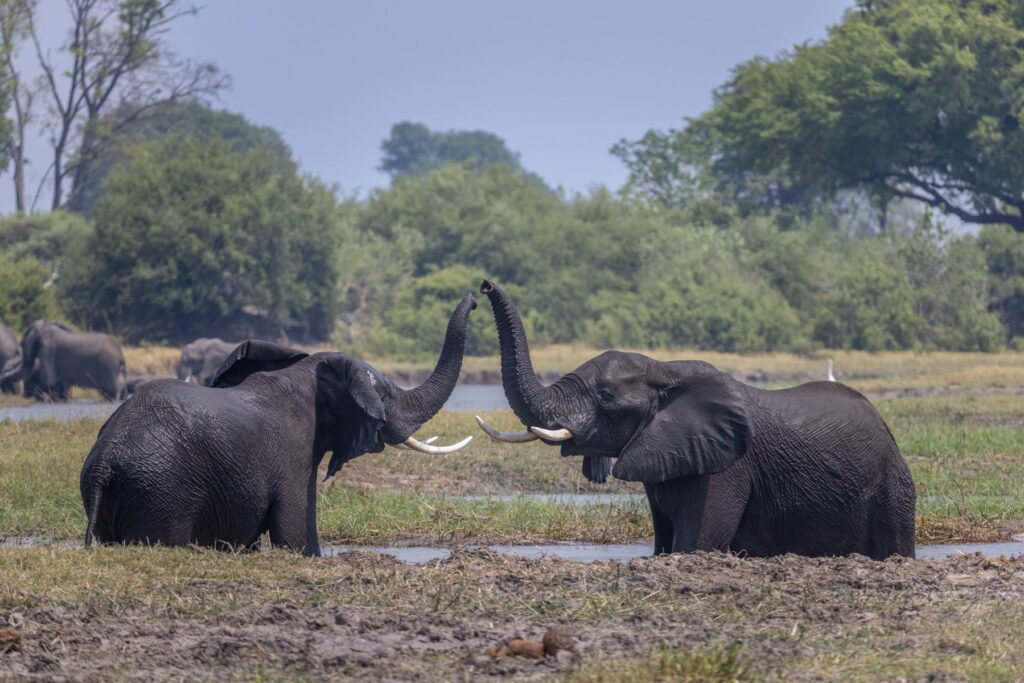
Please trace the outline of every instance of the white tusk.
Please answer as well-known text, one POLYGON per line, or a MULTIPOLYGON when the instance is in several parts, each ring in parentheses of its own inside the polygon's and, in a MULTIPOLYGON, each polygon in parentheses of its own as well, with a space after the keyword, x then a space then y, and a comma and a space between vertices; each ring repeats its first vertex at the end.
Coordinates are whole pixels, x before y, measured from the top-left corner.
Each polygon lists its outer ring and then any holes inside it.
MULTIPOLYGON (((440 437, 436 436, 425 439, 423 443, 428 445, 434 443, 440 437)), ((391 447, 398 449, 405 450, 409 448, 403 444, 395 444, 391 447)))
POLYGON ((567 429, 549 430, 538 427, 529 427, 530 431, 542 438, 547 440, 559 442, 568 440, 573 438, 573 434, 567 429))
POLYGON ((469 436, 455 444, 447 446, 434 446, 421 442, 411 436, 402 443, 410 449, 430 454, 445 454, 454 452, 459 450, 469 443, 473 437, 469 436))
POLYGON ((479 416, 475 416, 476 421, 483 431, 488 434, 491 438, 497 441, 512 443, 523 443, 537 440, 539 437, 529 431, 521 432, 504 432, 496 429, 487 423, 479 416))

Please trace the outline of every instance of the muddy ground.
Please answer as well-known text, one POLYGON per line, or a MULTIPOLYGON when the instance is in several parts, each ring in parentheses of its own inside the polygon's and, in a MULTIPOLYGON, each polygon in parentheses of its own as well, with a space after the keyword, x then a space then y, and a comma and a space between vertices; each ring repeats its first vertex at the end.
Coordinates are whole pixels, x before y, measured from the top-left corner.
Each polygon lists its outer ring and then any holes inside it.
POLYGON ((458 552, 449 560, 411 567, 376 554, 355 553, 319 561, 277 553, 236 556, 191 550, 121 549, 83 556, 82 551, 47 549, 40 557, 0 554, 0 621, 11 623, 7 644, 0 629, 0 678, 42 680, 332 679, 345 677, 388 680, 570 679, 615 681, 673 675, 699 665, 705 673, 692 680, 1020 680, 1024 672, 1024 560, 986 559, 976 555, 938 561, 799 558, 747 559, 718 554, 686 555, 584 565, 558 560, 525 560, 484 552, 458 552), (539 639, 554 624, 570 629, 579 651, 536 659, 488 656, 485 649, 513 638, 539 639), (94 573, 63 579, 47 563, 77 563, 94 559, 97 571, 127 577, 121 585, 108 585, 94 573), (735 654, 735 661, 718 670, 723 653, 735 654))

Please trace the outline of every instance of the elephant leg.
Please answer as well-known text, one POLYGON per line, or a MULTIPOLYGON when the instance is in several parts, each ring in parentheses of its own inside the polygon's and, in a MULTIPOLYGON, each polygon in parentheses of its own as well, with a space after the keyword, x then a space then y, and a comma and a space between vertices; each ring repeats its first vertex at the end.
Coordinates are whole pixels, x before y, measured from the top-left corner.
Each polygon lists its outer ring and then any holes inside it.
POLYGON ((645 488, 651 510, 654 534, 654 555, 666 554, 672 552, 673 528, 671 518, 662 512, 657 505, 655 498, 654 487, 645 483, 645 488))
POLYGON ((269 519, 269 532, 272 544, 276 546, 281 546, 300 552, 307 556, 320 556, 320 548, 316 525, 316 472, 314 468, 308 483, 304 504, 296 504, 293 496, 289 501, 273 505, 269 519))
POLYGON ((671 523, 671 542, 667 552, 690 552, 700 550, 709 551, 713 550, 728 551, 737 533, 748 503, 750 487, 748 478, 735 467, 724 473, 705 476, 683 477, 650 486, 649 499, 656 500, 663 514, 669 518, 671 523))

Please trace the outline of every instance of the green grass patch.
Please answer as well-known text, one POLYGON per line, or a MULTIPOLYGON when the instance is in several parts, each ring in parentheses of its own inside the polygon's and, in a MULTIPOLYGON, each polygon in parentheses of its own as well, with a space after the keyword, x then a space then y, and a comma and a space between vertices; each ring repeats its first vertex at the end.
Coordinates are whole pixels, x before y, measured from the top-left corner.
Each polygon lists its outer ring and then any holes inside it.
POLYGON ((569 681, 581 683, 630 683, 634 681, 697 683, 737 683, 754 680, 743 660, 740 647, 733 646, 685 651, 678 649, 663 648, 644 658, 600 659, 587 665, 580 671, 568 677, 569 681))
MULTIPOLYGON (((470 413, 443 411, 419 431, 421 437, 436 435, 446 444, 473 433, 475 440, 460 453, 436 456, 392 449, 358 458, 344 467, 334 482, 321 487, 319 518, 322 540, 332 543, 374 544, 406 539, 438 543, 563 540, 606 542, 627 540, 650 535, 649 516, 643 503, 573 507, 531 500, 463 501, 458 496, 581 492, 642 493, 641 485, 613 480, 606 486, 593 485, 580 474, 581 458, 560 458, 557 449, 536 442, 520 445, 496 443, 480 433, 470 413)), ((912 471, 918 490, 918 514, 926 519, 930 530, 966 530, 968 522, 988 527, 1024 518, 1024 430, 1013 425, 1024 413, 1024 394, 994 393, 985 395, 917 397, 878 401, 878 408, 890 425, 912 471)), ((78 487, 80 469, 100 427, 99 420, 83 420, 67 423, 48 421, 0 424, 0 535, 34 535, 79 538, 85 523, 78 487)), ((486 419, 502 429, 516 429, 518 422, 509 411, 486 414, 486 419)), ((930 534, 920 539, 935 542, 957 537, 930 534)))

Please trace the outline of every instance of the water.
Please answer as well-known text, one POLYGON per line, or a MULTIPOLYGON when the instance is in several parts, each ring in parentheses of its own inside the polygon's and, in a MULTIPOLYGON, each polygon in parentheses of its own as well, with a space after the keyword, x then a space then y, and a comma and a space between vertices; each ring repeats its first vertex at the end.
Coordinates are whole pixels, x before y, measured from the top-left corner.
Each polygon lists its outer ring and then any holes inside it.
MULTIPOLYGON (((529 559, 558 558, 583 563, 602 561, 615 561, 625 563, 635 559, 651 557, 653 542, 643 542, 624 544, 567 543, 528 545, 510 545, 498 544, 466 547, 473 549, 482 548, 509 555, 529 559)), ((989 557, 1005 556, 1010 557, 1024 556, 1024 536, 1018 536, 1012 541, 993 543, 917 546, 917 558, 922 559, 939 559, 977 552, 989 557)), ((424 564, 430 561, 448 559, 451 555, 451 550, 443 547, 419 546, 357 546, 327 545, 322 547, 322 556, 329 557, 352 551, 369 551, 391 556, 402 562, 410 564, 424 564)), ((39 537, 0 537, 0 548, 55 547, 75 548, 81 546, 77 541, 60 541, 39 537)))
MULTIPOLYGON (((104 402, 92 399, 81 399, 72 401, 57 403, 37 402, 30 405, 0 408, 0 422, 7 420, 18 422, 29 420, 46 420, 69 421, 85 418, 106 419, 121 404, 117 402, 104 402)), ((449 410, 478 413, 509 409, 508 403, 501 385, 457 385, 445 406, 449 410)))
POLYGON ((647 504, 646 494, 598 493, 543 493, 541 494, 485 495, 475 495, 453 496, 448 498, 457 500, 507 503, 522 501, 527 501, 572 506, 599 505, 647 504))

